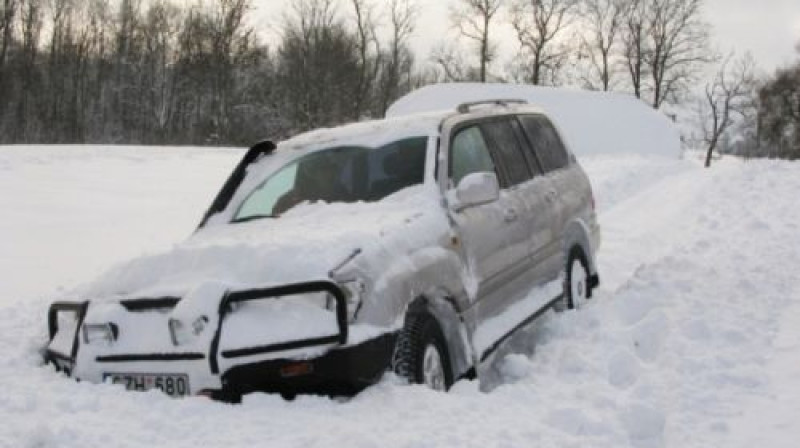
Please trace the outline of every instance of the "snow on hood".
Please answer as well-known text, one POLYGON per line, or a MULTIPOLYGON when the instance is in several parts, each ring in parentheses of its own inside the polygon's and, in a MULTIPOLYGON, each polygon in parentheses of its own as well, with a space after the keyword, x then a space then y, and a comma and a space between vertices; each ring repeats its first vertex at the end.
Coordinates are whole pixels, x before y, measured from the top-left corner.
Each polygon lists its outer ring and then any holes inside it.
POLYGON ((494 99, 523 99, 547 112, 559 128, 574 153, 579 157, 588 155, 630 153, 676 158, 682 153, 679 131, 664 113, 658 111, 632 96, 618 93, 588 91, 538 86, 506 84, 451 83, 430 85, 414 91, 396 101, 387 111, 386 116, 392 118, 446 109, 453 110, 461 103, 494 99))
POLYGON ((88 299, 109 298, 113 299, 170 296, 182 296, 202 284, 211 282, 227 285, 233 290, 326 279, 330 271, 358 249, 363 250, 359 258, 370 256, 375 268, 418 247, 431 244, 437 233, 436 221, 442 219, 434 196, 426 194, 427 186, 415 186, 397 193, 377 203, 333 204, 317 203, 298 206, 277 219, 268 218, 247 222, 203 228, 168 252, 138 258, 114 268, 77 293, 88 299), (426 232, 414 231, 420 225, 426 232))

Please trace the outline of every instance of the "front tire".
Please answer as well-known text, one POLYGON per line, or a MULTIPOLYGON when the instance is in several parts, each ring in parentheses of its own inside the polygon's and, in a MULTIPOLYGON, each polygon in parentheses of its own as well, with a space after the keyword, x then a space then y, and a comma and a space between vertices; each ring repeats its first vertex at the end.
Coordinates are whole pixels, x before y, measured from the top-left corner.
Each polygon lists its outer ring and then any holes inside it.
POLYGON ((567 260, 564 287, 564 296, 566 305, 568 309, 578 309, 585 305, 587 301, 591 298, 591 290, 590 275, 586 258, 582 250, 576 246, 570 252, 567 260))
POLYGON ((431 315, 423 313, 412 313, 407 316, 405 324, 398 337, 393 362, 393 369, 398 375, 408 379, 411 384, 423 384, 434 390, 445 391, 449 389, 453 382, 447 346, 441 330, 436 320, 431 315))

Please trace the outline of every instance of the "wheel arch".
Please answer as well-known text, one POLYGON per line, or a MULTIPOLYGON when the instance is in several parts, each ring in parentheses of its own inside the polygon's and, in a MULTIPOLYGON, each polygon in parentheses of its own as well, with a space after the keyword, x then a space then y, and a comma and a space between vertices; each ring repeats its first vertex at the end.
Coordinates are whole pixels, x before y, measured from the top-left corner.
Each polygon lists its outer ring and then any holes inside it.
POLYGON ((462 313, 471 303, 468 291, 468 278, 460 257, 454 250, 441 247, 427 247, 413 252, 387 265, 372 283, 368 300, 365 304, 360 319, 364 322, 395 328, 403 328, 410 313, 425 313, 433 317, 441 330, 448 348, 452 377, 457 380, 473 367, 473 352, 467 326, 462 317, 462 313))
POLYGON ((568 224, 565 230, 562 250, 563 260, 567 260, 573 247, 580 247, 583 252, 587 262, 589 270, 591 275, 596 276, 597 272, 595 253, 591 240, 589 228, 583 221, 576 219, 568 224))
POLYGON ((452 377, 455 381, 469 372, 473 367, 473 352, 466 326, 461 318, 461 314, 456 301, 451 298, 444 290, 437 293, 419 296, 410 303, 403 319, 414 313, 422 313, 427 314, 434 318, 443 334, 448 349, 452 377))

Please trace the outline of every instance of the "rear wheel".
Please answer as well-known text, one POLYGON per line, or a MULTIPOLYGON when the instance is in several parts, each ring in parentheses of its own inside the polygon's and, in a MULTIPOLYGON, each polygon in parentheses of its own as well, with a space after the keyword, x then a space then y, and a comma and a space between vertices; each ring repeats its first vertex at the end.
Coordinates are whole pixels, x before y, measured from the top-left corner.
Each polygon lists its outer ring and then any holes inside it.
POLYGON ((436 320, 431 315, 422 313, 414 313, 407 316, 405 325, 400 334, 396 345, 393 363, 394 371, 399 375, 408 379, 413 384, 423 384, 434 390, 447 391, 452 384, 452 374, 449 359, 449 353, 442 333, 436 320))
POLYGON ((586 258, 582 250, 576 246, 570 252, 567 260, 564 287, 564 297, 567 308, 572 309, 577 309, 586 304, 587 300, 591 297, 590 275, 586 258))

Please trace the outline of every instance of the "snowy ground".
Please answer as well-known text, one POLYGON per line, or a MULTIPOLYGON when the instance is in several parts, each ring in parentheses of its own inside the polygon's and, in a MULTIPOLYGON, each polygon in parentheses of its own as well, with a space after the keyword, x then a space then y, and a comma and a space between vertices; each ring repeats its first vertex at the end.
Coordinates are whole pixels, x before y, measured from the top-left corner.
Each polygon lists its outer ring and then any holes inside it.
POLYGON ((241 152, 223 149, 107 148, 0 148, 0 351, 5 359, 0 365, 0 447, 186 446, 519 447, 702 447, 797 446, 800 430, 800 213, 796 202, 800 184, 800 163, 723 161, 708 172, 694 162, 635 156, 599 156, 582 160, 594 183, 604 240, 598 262, 603 283, 589 306, 576 313, 550 314, 508 342, 485 371, 483 393, 476 382, 460 382, 446 395, 402 384, 392 376, 349 401, 306 396, 289 403, 274 395, 250 395, 237 407, 195 398, 172 400, 157 392, 127 393, 114 386, 74 383, 41 366, 37 351, 46 338, 45 312, 50 297, 91 278, 113 263, 146 252, 160 251, 189 233, 241 152))

